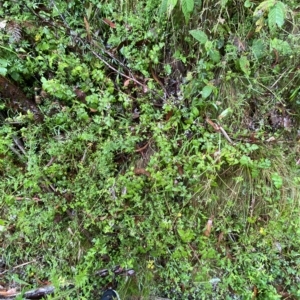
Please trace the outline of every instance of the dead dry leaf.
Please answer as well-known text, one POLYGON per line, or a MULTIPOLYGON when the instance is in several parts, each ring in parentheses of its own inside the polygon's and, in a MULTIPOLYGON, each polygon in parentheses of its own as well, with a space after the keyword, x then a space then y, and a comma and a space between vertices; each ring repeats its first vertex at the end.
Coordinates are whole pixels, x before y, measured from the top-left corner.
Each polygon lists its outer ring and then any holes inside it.
POLYGON ((16 288, 12 288, 6 291, 0 291, 0 296, 6 297, 10 297, 15 296, 17 295, 17 291, 16 288))
POLYGON ((242 41, 239 37, 235 37, 233 41, 234 45, 237 47, 238 51, 246 51, 247 46, 246 45, 245 41, 242 41))
POLYGON ((143 87, 143 93, 148 93, 149 90, 147 85, 144 84, 143 87))
POLYGON ((252 299, 256 299, 258 295, 258 289, 255 285, 253 288, 252 299))
POLYGON ((220 245, 224 238, 224 234, 225 233, 221 232, 218 237, 217 247, 219 250, 220 246, 220 245))
POLYGON ((145 176, 149 177, 151 176, 150 172, 149 172, 142 168, 135 168, 134 171, 135 175, 147 175, 145 176))
POLYGON ((230 250, 228 246, 226 246, 226 257, 231 260, 234 260, 234 257, 231 255, 230 250))
POLYGON ((170 111, 166 114, 165 119, 167 122, 173 115, 173 111, 172 110, 170 111))
POLYGON ((112 28, 116 28, 116 27, 115 23, 114 23, 108 19, 106 17, 105 19, 104 17, 103 22, 108 25, 112 28))
POLYGON ((215 123, 207 117, 206 118, 206 122, 214 128, 214 130, 218 132, 219 130, 220 132, 220 126, 219 125, 215 123))
POLYGON ((126 79, 128 80, 125 80, 123 85, 124 87, 128 87, 131 81, 131 79, 126 79))
POLYGON ((91 33, 89 24, 85 16, 84 17, 84 21, 85 27, 87 34, 88 41, 91 41, 91 33))
POLYGON ((276 138, 272 136, 272 137, 269 138, 265 141, 268 142, 272 142, 276 141, 276 138))
POLYGON ((183 166, 178 163, 176 164, 178 171, 178 172, 181 177, 184 173, 183 166))
POLYGON ((209 237, 210 234, 212 229, 213 224, 213 220, 214 219, 210 218, 207 223, 206 226, 204 233, 205 236, 208 237, 209 237))

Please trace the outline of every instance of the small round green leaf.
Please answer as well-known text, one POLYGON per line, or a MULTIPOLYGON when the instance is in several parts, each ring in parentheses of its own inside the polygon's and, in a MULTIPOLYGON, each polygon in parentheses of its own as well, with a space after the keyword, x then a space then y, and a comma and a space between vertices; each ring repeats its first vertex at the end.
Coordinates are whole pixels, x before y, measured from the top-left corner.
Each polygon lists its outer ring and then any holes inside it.
POLYGON ((206 99, 207 98, 210 96, 213 90, 213 87, 209 85, 208 85, 204 87, 201 93, 202 93, 202 98, 206 99))

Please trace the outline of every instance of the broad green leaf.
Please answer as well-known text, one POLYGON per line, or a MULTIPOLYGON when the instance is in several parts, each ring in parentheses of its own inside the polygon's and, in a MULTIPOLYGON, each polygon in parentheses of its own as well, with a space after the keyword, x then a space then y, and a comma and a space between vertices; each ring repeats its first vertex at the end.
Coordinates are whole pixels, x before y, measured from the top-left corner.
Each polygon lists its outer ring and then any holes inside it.
POLYGON ((187 251, 185 247, 181 246, 177 246, 173 253, 171 255, 172 259, 178 260, 179 259, 188 258, 190 255, 188 251, 187 251))
POLYGON ((273 51, 273 48, 277 50, 280 54, 284 55, 288 55, 292 54, 292 50, 288 42, 275 38, 271 40, 270 45, 271 51, 273 51))
POLYGON ((195 117, 199 116, 199 112, 198 108, 194 107, 192 109, 192 115, 195 117))
POLYGON ((188 82, 192 80, 193 78, 193 73, 191 72, 187 72, 186 78, 186 82, 188 82))
POLYGON ((219 120, 221 120, 226 117, 226 116, 231 114, 233 111, 231 108, 228 108, 224 110, 218 117, 219 120))
POLYGON ((0 57, 0 75, 5 76, 6 76, 7 72, 7 68, 6 68, 8 65, 8 61, 5 59, 1 59, 0 57))
POLYGON ((162 0, 162 2, 160 6, 159 13, 161 15, 165 14, 167 12, 168 6, 168 0, 162 0))
POLYGON ((214 49, 214 43, 211 41, 207 40, 205 43, 205 48, 208 53, 210 53, 208 52, 214 49))
POLYGON ((256 59, 259 59, 265 56, 266 55, 265 48, 264 44, 262 39, 257 39, 259 40, 254 40, 251 49, 253 54, 256 59))
POLYGON ((277 2, 270 10, 268 16, 268 24, 270 29, 274 28, 277 24, 278 27, 282 27, 284 23, 285 19, 286 12, 285 9, 285 5, 281 2, 277 2))
POLYGON ((252 165, 252 161, 251 158, 245 155, 242 155, 241 159, 240 157, 240 164, 243 166, 248 166, 248 167, 252 165))
POLYGON ((246 0, 244 4, 244 7, 249 8, 253 5, 253 2, 249 1, 250 0, 246 0))
POLYGON ((194 6, 194 0, 181 0, 181 3, 182 11, 185 17, 186 22, 187 22, 189 18, 191 13, 193 12, 194 6))
POLYGON ((202 90, 201 95, 202 93, 202 98, 204 99, 208 98, 211 94, 213 90, 213 86, 209 85, 205 86, 202 90))
POLYGON ((168 16, 170 16, 173 10, 177 4, 178 0, 168 0, 167 8, 168 16))
POLYGON ((247 58, 246 56, 241 56, 239 60, 239 64, 241 69, 244 73, 245 75, 249 76, 251 72, 250 69, 250 63, 247 58))
POLYGON ((206 43, 208 39, 207 35, 203 31, 199 30, 190 30, 189 33, 198 41, 202 44, 205 44, 206 43))
POLYGON ((169 76, 172 72, 172 70, 170 64, 165 64, 164 67, 164 69, 167 75, 169 76))
POLYGON ((214 50, 209 51, 209 56, 212 61, 216 63, 220 62, 221 58, 220 54, 218 50, 212 49, 214 50))
POLYGON ((0 57, 0 66, 5 67, 9 66, 8 65, 8 61, 5 59, 1 59, 0 57))
POLYGON ((187 11, 189 12, 193 12, 194 8, 194 0, 182 0, 182 3, 185 2, 187 7, 187 11))
POLYGON ((7 72, 7 69, 3 67, 0 66, 0 75, 5 76, 6 76, 7 72))
POLYGON ((86 8, 86 15, 88 20, 90 20, 92 13, 94 9, 94 7, 92 3, 90 3, 88 8, 86 8))

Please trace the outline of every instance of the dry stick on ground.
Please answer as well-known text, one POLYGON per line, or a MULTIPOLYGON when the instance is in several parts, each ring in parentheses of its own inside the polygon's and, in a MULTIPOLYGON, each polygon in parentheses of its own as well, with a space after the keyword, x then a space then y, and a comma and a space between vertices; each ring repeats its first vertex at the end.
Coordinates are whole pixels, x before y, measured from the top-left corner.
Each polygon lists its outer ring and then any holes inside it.
MULTIPOLYGON (((107 67, 114 71, 118 74, 127 79, 131 80, 142 87, 144 91, 148 90, 148 88, 146 85, 140 82, 129 72, 131 75, 132 76, 127 76, 127 75, 121 72, 112 66, 99 54, 93 50, 90 51, 94 54, 95 58, 96 57, 102 61, 107 67)), ((157 92, 153 90, 149 90, 152 94, 154 94, 160 98, 160 99, 164 101, 165 99, 159 95, 158 94, 157 92)), ((104 52, 107 53, 107 51, 104 52)))
POLYGON ((199 264, 200 263, 201 265, 201 262, 199 258, 199 256, 195 249, 192 247, 190 243, 188 243, 188 245, 192 251, 194 256, 193 258, 196 258, 199 264))
POLYGON ((149 146, 150 140, 144 145, 144 146, 140 148, 135 150, 135 152, 141 152, 147 148, 149 146))
POLYGON ((10 271, 12 271, 19 268, 32 263, 36 262, 35 258, 34 260, 21 264, 16 266, 11 269, 6 270, 1 273, 0 274, 1 275, 2 275, 10 271))
POLYGON ((18 137, 14 136, 13 139, 15 143, 23 154, 26 155, 26 151, 25 151, 23 143, 18 137))
POLYGON ((220 127, 219 125, 219 128, 221 132, 227 140, 229 143, 233 144, 233 142, 230 138, 226 132, 221 125, 220 127))
POLYGON ((145 84, 142 83, 137 80, 132 76, 133 77, 128 76, 123 73, 119 71, 108 63, 107 61, 106 63, 106 60, 102 58, 100 54, 97 53, 93 50, 90 51, 94 54, 94 56, 101 60, 104 64, 112 70, 114 71, 123 77, 129 79, 133 81, 144 88, 145 88, 145 84))
POLYGON ((9 149, 15 154, 16 154, 21 161, 23 160, 23 157, 15 147, 11 146, 9 146, 9 149))
POLYGON ((57 157, 55 156, 51 157, 51 158, 47 164, 46 167, 49 167, 53 164, 57 157))

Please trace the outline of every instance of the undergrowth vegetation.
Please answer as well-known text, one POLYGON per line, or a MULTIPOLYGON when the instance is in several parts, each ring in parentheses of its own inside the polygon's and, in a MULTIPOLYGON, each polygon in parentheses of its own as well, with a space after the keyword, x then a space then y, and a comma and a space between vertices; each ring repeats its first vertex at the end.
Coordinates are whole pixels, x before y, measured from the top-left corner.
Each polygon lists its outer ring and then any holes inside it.
POLYGON ((117 266, 136 270, 133 277, 120 277, 118 289, 122 299, 149 299, 158 296, 173 299, 300 299, 300 201, 299 188, 300 178, 299 117, 300 95, 300 6, 297 1, 184 0, 114 1, 23 1, 2 1, 0 8, 0 67, 1 81, 0 126, 1 272, 3 285, 14 286, 23 291, 51 282, 58 291, 48 299, 97 299, 108 280, 96 275, 97 270, 117 266), (30 105, 16 97, 21 90, 30 105), (72 282, 73 289, 58 289, 72 282))

